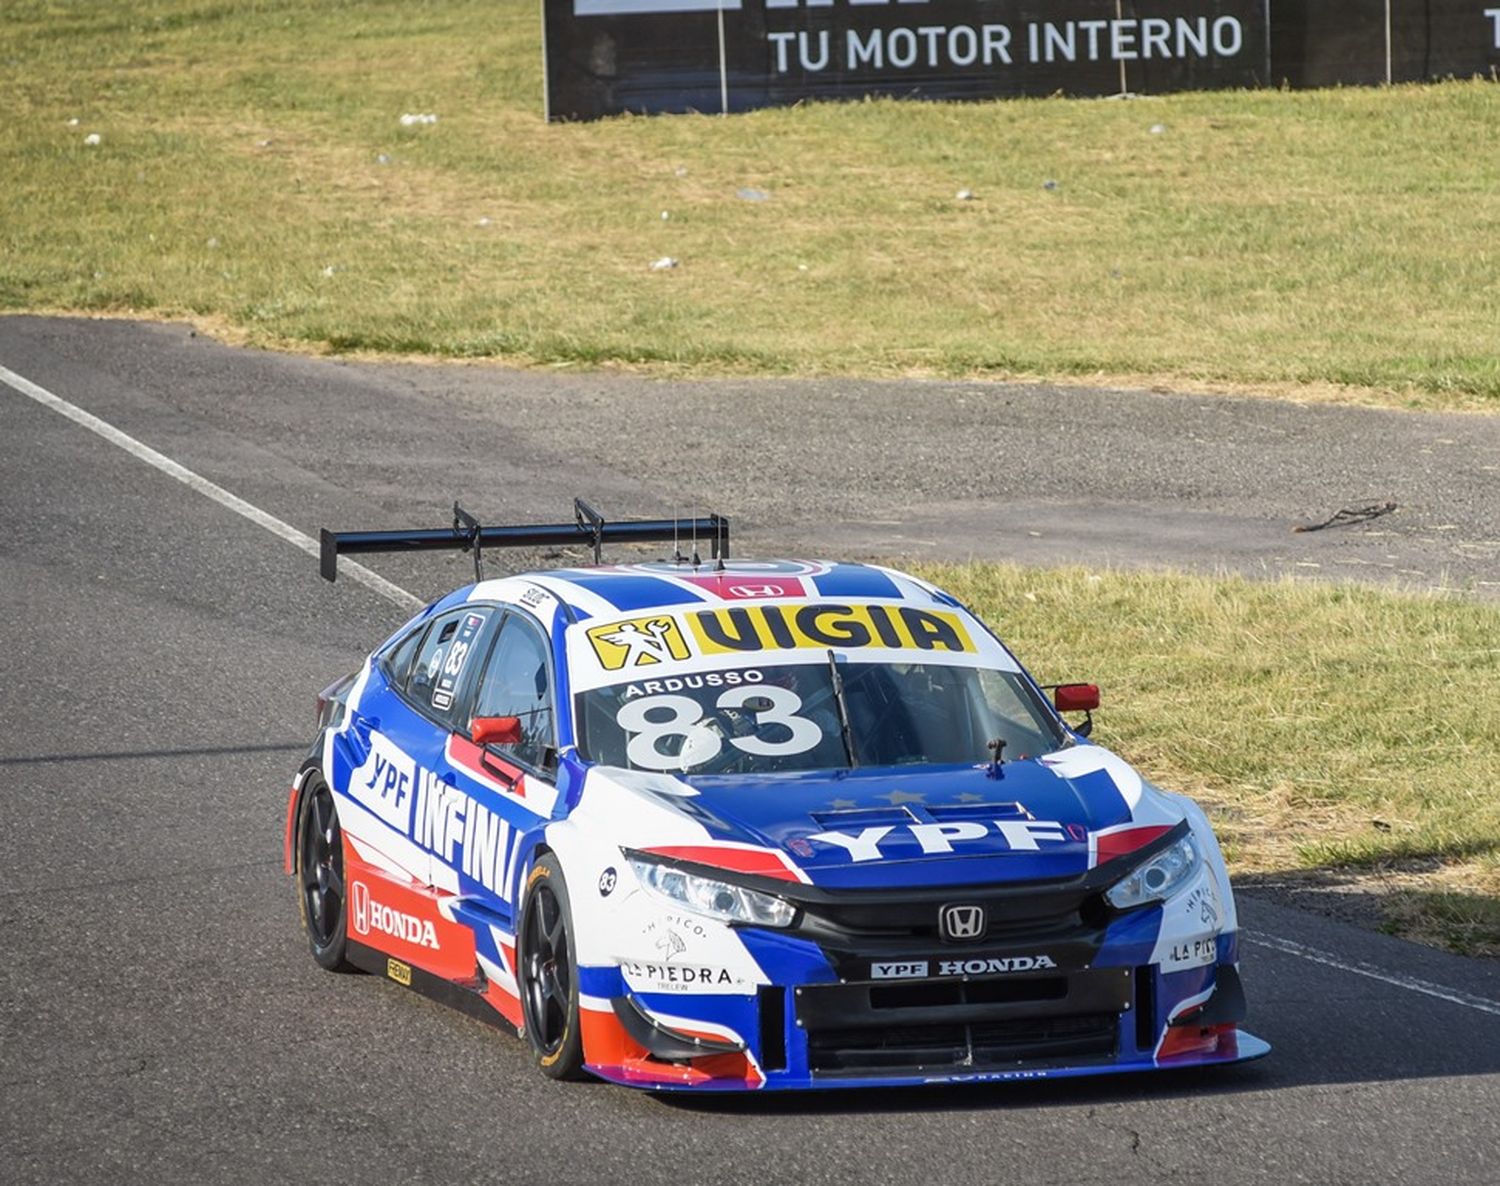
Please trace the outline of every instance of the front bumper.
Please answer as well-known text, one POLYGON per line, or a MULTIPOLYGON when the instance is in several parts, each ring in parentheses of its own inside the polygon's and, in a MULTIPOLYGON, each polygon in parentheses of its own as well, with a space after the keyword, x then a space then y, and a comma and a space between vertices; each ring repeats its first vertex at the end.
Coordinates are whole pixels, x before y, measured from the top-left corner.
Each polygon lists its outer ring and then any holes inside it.
MULTIPOLYGON (((1225 962, 1185 971, 1163 972, 1157 966, 1095 967, 1035 975, 972 976, 884 981, 831 981, 760 986, 754 994, 632 994, 620 980, 613 996, 585 996, 585 1053, 590 1071, 614 1083, 664 1090, 796 1090, 1038 1079, 1233 1063, 1263 1056, 1270 1046, 1239 1028, 1245 1005, 1236 964, 1225 962)), ((590 988, 607 988, 609 969, 590 969, 590 988)), ((1220 939, 1229 955, 1234 947, 1232 936, 1220 939)))
POLYGON ((1232 904, 1216 870, 1206 865, 1168 901, 1117 911, 1104 898, 1125 869, 1189 830, 1186 820, 1145 847, 1075 876, 1040 882, 841 891, 740 877, 741 882, 796 902, 797 920, 786 930, 713 923, 663 912, 649 897, 629 898, 620 905, 644 913, 618 927, 620 961, 580 970, 585 1012, 585 1060, 595 1073, 611 1081, 667 1089, 803 1089, 1054 1077, 1236 1062, 1266 1054, 1270 1047, 1238 1028, 1246 1014, 1232 904), (954 901, 977 908, 989 922, 980 938, 962 943, 940 933, 940 912, 954 901), (624 958, 648 944, 653 954, 624 958))

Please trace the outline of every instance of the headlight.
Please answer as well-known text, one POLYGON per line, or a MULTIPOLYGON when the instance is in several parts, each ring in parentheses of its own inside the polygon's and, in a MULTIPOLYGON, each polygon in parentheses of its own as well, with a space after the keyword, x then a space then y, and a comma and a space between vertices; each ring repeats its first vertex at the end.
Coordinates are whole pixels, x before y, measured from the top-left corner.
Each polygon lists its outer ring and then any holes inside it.
POLYGON ((1190 833, 1139 865, 1107 891, 1106 898, 1115 908, 1125 909, 1168 898, 1197 872, 1202 862, 1197 844, 1190 833))
POLYGON ((674 904, 717 919, 770 927, 788 927, 797 913, 792 905, 779 897, 687 872, 662 863, 632 857, 629 862, 636 876, 648 890, 674 904))

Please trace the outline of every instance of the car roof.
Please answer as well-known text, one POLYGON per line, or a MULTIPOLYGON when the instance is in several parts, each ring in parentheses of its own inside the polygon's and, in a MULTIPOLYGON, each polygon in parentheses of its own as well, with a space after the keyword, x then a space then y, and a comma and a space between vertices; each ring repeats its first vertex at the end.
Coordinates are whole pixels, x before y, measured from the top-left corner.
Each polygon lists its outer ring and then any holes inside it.
POLYGON ((640 613, 768 600, 812 602, 847 601, 895 601, 922 608, 961 608, 956 600, 929 583, 900 571, 870 564, 792 560, 735 560, 702 564, 655 562, 532 571, 474 586, 471 597, 497 596, 506 601, 518 581, 540 586, 584 616, 595 617, 605 614, 640 613))

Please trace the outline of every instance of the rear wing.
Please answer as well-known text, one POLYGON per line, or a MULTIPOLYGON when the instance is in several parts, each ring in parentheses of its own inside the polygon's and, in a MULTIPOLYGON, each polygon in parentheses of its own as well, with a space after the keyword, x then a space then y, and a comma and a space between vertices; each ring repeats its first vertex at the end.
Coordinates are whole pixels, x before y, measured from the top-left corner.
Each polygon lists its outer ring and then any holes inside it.
POLYGON ((729 519, 716 514, 684 520, 674 519, 607 521, 582 499, 574 499, 575 520, 571 523, 485 527, 455 502, 452 528, 399 531, 321 532, 320 568, 323 579, 336 581, 339 554, 444 550, 473 551, 476 581, 483 579, 481 556, 484 547, 527 547, 580 545, 592 547, 595 565, 601 563, 604 543, 674 543, 674 559, 699 565, 699 541, 711 547, 710 555, 721 564, 728 555, 729 519), (684 543, 693 548, 691 557, 684 557, 679 550, 684 543))

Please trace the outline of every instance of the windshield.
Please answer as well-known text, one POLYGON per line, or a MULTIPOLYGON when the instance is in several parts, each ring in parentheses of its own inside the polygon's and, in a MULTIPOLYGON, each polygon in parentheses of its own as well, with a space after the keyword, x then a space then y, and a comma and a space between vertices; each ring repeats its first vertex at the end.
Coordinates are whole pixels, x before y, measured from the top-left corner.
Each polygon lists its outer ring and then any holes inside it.
POLYGON ((1048 753, 1062 746, 1065 735, 1021 674, 964 666, 916 663, 840 663, 834 664, 815 662, 706 672, 614 684, 582 693, 578 698, 579 753, 588 761, 634 769, 688 773, 752 773, 916 764, 972 764, 990 760, 989 742, 1004 739, 1006 760, 1048 753))

